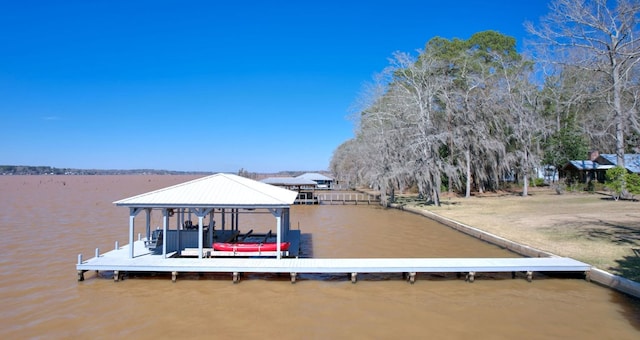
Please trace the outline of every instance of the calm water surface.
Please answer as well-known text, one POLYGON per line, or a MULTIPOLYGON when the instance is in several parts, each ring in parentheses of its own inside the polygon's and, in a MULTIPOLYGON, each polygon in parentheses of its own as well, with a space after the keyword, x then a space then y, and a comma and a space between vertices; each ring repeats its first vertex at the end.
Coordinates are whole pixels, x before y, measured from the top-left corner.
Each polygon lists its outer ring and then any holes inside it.
MULTIPOLYGON (((3 279, 0 288, 0 339, 89 337, 112 338, 127 336, 138 338, 179 337, 209 338, 230 337, 239 339, 264 338, 436 338, 548 339, 553 338, 614 339, 640 339, 640 304, 636 300, 579 279, 562 279, 539 276, 531 283, 498 275, 479 275, 473 284, 445 275, 420 276, 413 286, 395 275, 360 276, 357 284, 351 284, 346 275, 302 276, 297 284, 290 285, 288 276, 253 275, 234 286, 229 276, 182 274, 175 285, 166 275, 132 277, 114 284, 107 273, 87 273, 85 282, 76 282, 75 264, 79 253, 92 258, 96 247, 108 252, 118 240, 122 246, 127 242, 128 209, 114 206, 113 201, 195 178, 187 176, 0 176, 0 218, 3 279)), ((327 257, 514 257, 511 253, 458 233, 418 215, 370 206, 297 206, 292 208, 292 225, 299 226, 303 234, 304 256, 327 257)), ((275 220, 266 215, 241 216, 240 228, 275 228, 275 220)))

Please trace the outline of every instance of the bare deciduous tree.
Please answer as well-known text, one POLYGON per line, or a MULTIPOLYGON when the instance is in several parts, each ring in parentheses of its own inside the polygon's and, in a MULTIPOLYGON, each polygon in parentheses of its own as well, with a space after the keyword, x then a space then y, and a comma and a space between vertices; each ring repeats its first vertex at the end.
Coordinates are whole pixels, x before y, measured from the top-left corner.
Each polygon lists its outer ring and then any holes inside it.
POLYGON ((534 116, 537 112, 530 101, 535 99, 536 88, 527 83, 521 58, 515 51, 515 39, 491 31, 475 34, 469 41, 435 39, 416 57, 406 53, 396 53, 390 61, 390 66, 380 75, 361 99, 363 104, 357 116, 356 138, 340 146, 333 155, 332 168, 346 178, 356 178, 381 191, 384 205, 389 193, 392 199, 396 188, 416 185, 420 193, 439 206, 442 185, 445 178, 450 188, 466 181, 465 192, 469 197, 472 181, 482 191, 485 184, 500 181, 504 172, 512 165, 506 151, 509 142, 526 156, 517 158, 526 175, 539 156, 533 145, 538 141, 537 128, 527 124, 538 124, 534 116))
MULTIPOLYGON (((531 74, 532 63, 526 60, 510 61, 503 61, 512 65, 501 67, 503 85, 499 91, 494 91, 498 95, 503 97, 496 102, 503 103, 508 121, 506 127, 508 132, 506 136, 511 146, 514 166, 523 177, 523 188, 522 197, 528 196, 529 176, 540 167, 541 153, 541 142, 551 130, 550 121, 544 120, 541 112, 542 104, 539 91, 529 79, 531 74)), ((496 55, 497 60, 503 60, 500 55, 496 55)))
POLYGON ((573 0, 553 0, 550 5, 551 12, 536 26, 531 23, 526 24, 527 30, 539 39, 538 43, 547 47, 547 51, 551 51, 552 58, 547 58, 547 62, 576 66, 588 72, 605 74, 607 82, 606 101, 610 110, 615 133, 615 149, 618 165, 624 166, 625 134, 629 132, 629 127, 638 126, 637 110, 625 103, 625 94, 633 93, 634 82, 637 82, 637 66, 640 59, 640 38, 637 25, 640 12, 640 2, 633 0, 620 0, 616 1, 598 0, 577 1, 573 0))

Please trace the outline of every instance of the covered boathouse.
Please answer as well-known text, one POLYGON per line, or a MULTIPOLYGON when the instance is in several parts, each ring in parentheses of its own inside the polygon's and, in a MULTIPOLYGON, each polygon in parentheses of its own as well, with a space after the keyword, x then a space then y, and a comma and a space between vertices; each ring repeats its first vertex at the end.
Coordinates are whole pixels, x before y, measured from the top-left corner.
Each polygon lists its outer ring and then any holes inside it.
POLYGON ((96 257, 85 262, 86 264, 101 262, 121 263, 124 257, 131 260, 143 257, 177 258, 183 256, 188 256, 200 258, 215 256, 263 256, 280 258, 284 256, 297 256, 299 251, 300 230, 290 230, 290 218, 289 211, 298 193, 235 175, 220 173, 113 202, 115 206, 129 207, 129 244, 121 248, 116 245, 116 249, 101 256, 96 250, 96 257), (275 249, 250 251, 238 251, 234 250, 215 252, 212 246, 215 242, 229 243, 249 236, 240 232, 238 221, 242 213, 254 213, 260 210, 272 214, 275 219, 275 235, 270 232, 266 235, 251 235, 260 238, 261 243, 269 240, 275 249), (144 212, 145 216, 145 238, 136 240, 135 217, 144 212), (159 211, 162 217, 162 228, 151 229, 151 216, 153 211, 159 211), (215 219, 221 222, 221 228, 216 229, 215 219), (193 214, 197 218, 197 222, 190 221, 193 214), (287 244, 287 249, 281 249, 281 244, 287 244), (224 219, 231 219, 230 223, 224 219))
MULTIPOLYGON (((146 212, 146 235, 144 246, 149 249, 151 254, 160 254, 165 258, 170 254, 181 254, 195 251, 196 257, 201 258, 208 254, 214 241, 231 241, 241 235, 237 225, 241 212, 253 212, 257 209, 268 210, 275 218, 275 241, 277 248, 275 252, 262 252, 258 255, 282 257, 283 252, 280 248, 281 243, 294 241, 299 244, 298 240, 291 240, 289 210, 296 197, 297 193, 236 175, 220 173, 117 201, 115 205, 129 208, 129 258, 133 258, 135 253, 135 217, 142 212, 146 212), (158 209, 162 215, 162 229, 152 231, 150 223, 151 212, 158 209), (215 230, 215 212, 219 213, 222 226, 220 230, 215 230), (231 226, 227 230, 225 217, 231 213, 231 226), (184 216, 196 215, 197 219, 195 224, 184 216), (170 226, 172 217, 176 220, 174 230, 170 226)), ((292 253, 297 254, 292 248, 292 253)))
POLYGON ((97 248, 95 257, 84 261, 79 254, 77 267, 79 281, 84 280, 84 272, 91 270, 114 270, 114 280, 118 280, 118 271, 164 271, 163 268, 187 268, 186 262, 199 261, 211 257, 267 257, 279 259, 283 257, 297 257, 300 249, 300 230, 290 230, 290 206, 294 203, 297 193, 292 191, 231 174, 219 173, 113 202, 116 206, 129 207, 129 243, 121 247, 117 243, 114 250, 101 254, 97 248), (216 251, 213 246, 218 243, 226 245, 243 244, 239 240, 246 239, 253 231, 240 232, 238 221, 241 214, 260 213, 273 214, 275 233, 270 232, 265 235, 252 234, 251 237, 260 239, 255 249, 232 249, 216 251), (145 237, 136 236, 136 217, 141 213, 145 213, 145 237), (162 227, 152 230, 151 225, 153 211, 161 213, 162 227), (271 247, 267 249, 259 247, 267 242, 271 247), (190 221, 193 214, 197 218, 197 222, 190 221), (216 228, 216 219, 222 225, 216 228))

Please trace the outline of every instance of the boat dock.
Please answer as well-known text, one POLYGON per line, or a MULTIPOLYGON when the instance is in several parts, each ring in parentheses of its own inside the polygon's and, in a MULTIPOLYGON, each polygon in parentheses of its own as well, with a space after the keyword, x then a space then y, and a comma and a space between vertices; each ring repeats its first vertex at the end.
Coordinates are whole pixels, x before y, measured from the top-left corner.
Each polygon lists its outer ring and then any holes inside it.
POLYGON ((521 272, 525 273, 527 280, 531 281, 534 272, 572 272, 583 273, 589 280, 590 265, 569 258, 555 257, 533 258, 323 258, 287 258, 247 257, 214 257, 208 258, 186 257, 176 257, 178 253, 171 253, 166 257, 145 251, 141 241, 135 241, 141 243, 133 247, 138 250, 132 259, 128 257, 130 246, 126 245, 100 255, 96 250, 96 257, 83 262, 81 254, 76 267, 79 281, 84 280, 85 271, 114 271, 114 281, 118 281, 124 272, 167 272, 172 274, 172 281, 175 282, 179 273, 229 273, 234 283, 239 282, 242 273, 274 273, 289 274, 292 284, 296 282, 297 275, 303 273, 325 274, 336 273, 344 273, 350 276, 353 283, 357 281, 358 274, 379 273, 400 273, 411 283, 415 283, 417 273, 459 273, 465 275, 466 281, 473 282, 477 273, 521 272))
MULTIPOLYGON (((355 284, 359 273, 399 273, 411 283, 415 282, 417 273, 453 273, 464 274, 468 282, 474 282, 476 273, 497 272, 523 272, 530 282, 534 272, 583 272, 588 279, 591 266, 573 259, 554 257, 508 258, 339 258, 333 259, 311 258, 299 258, 301 234, 299 230, 291 230, 290 208, 300 193, 230 174, 217 174, 116 201, 115 205, 129 208, 129 243, 121 247, 116 243, 114 249, 103 254, 96 248, 94 257, 85 261, 80 253, 76 266, 79 281, 83 281, 86 271, 112 271, 117 282, 125 272, 169 272, 175 282, 179 273, 229 273, 236 284, 242 273, 271 273, 290 274, 292 284, 296 281, 297 275, 303 273, 314 274, 347 273, 355 284), (273 233, 258 236, 258 241, 246 242, 253 229, 241 235, 238 221, 243 214, 252 214, 260 211, 274 217, 273 233), (228 242, 232 241, 238 244, 252 243, 252 248, 224 248, 231 251, 218 251, 213 249, 217 242, 228 242), (146 237, 135 240, 136 218, 140 214, 146 237), (163 226, 151 231, 151 216, 154 211, 161 214, 163 226), (261 245, 271 243, 270 251, 261 251, 261 245), (279 248, 282 243, 287 243, 287 249, 279 248)), ((325 193, 318 195, 321 204, 373 203, 380 199, 375 194, 352 193, 325 193)))
POLYGON ((318 193, 309 191, 311 192, 300 192, 297 197, 294 204, 312 205, 317 204, 340 205, 352 204, 356 205, 361 204, 380 204, 380 199, 379 195, 375 195, 358 192, 328 192, 318 193))
POLYGON ((357 192, 327 192, 325 193, 320 193, 316 196, 318 204, 330 204, 328 205, 341 204, 343 205, 348 204, 356 204, 354 205, 363 204, 380 204, 380 199, 379 195, 374 195, 365 193, 357 192))

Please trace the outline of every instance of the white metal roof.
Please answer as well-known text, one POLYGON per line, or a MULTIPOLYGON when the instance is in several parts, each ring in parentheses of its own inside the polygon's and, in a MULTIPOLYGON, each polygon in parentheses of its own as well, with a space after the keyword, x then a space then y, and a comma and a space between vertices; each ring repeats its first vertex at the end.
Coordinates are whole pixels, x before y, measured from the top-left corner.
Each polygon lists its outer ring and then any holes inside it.
POLYGON ((273 185, 288 186, 301 186, 308 185, 315 186, 317 183, 314 181, 308 179, 296 177, 267 177, 269 178, 262 179, 261 182, 273 185))
POLYGON ((292 191, 232 174, 216 174, 124 199, 112 202, 118 206, 141 207, 270 207, 287 207, 294 203, 297 193, 292 191))
POLYGON ((298 178, 302 178, 311 180, 316 181, 321 180, 328 181, 332 181, 333 179, 324 175, 317 173, 306 173, 296 177, 298 178))

